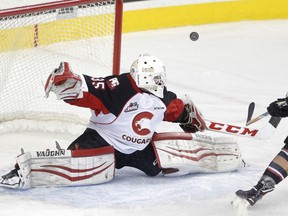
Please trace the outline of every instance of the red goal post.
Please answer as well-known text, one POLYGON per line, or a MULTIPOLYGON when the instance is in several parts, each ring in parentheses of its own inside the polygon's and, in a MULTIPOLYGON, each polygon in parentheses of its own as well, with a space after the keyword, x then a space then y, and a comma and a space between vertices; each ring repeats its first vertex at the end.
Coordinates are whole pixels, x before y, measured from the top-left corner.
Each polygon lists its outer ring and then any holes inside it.
MULTIPOLYGON (((90 110, 70 106, 61 101, 57 101, 54 97, 44 98, 44 86, 46 79, 52 70, 57 67, 61 61, 69 62, 74 72, 86 74, 97 77, 119 74, 120 68, 121 45, 123 0, 79 0, 53 1, 44 3, 40 0, 33 0, 33 5, 18 5, 14 7, 0 10, 0 57, 1 61, 0 68, 0 133, 4 133, 19 130, 28 130, 65 131, 72 125, 86 125, 89 120, 90 110)), ((18 3, 25 4, 25 0, 18 3)))

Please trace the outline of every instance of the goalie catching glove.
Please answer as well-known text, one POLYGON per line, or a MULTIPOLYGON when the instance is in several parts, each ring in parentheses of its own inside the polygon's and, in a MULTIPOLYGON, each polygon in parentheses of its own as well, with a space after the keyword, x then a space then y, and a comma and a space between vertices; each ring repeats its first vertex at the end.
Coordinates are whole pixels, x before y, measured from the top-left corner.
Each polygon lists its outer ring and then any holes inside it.
POLYGON ((66 100, 79 98, 79 97, 82 93, 81 89, 82 83, 81 79, 79 75, 73 73, 69 65, 69 63, 65 62, 61 62, 59 67, 53 70, 47 79, 45 86, 45 91, 47 99, 49 96, 50 91, 54 92, 58 100, 62 100, 60 99, 66 100))
POLYGON ((184 119, 185 122, 186 120, 186 123, 180 123, 179 125, 183 130, 185 132, 191 133, 195 133, 199 131, 201 132, 205 130, 206 126, 205 122, 201 113, 194 104, 191 99, 188 95, 185 95, 185 98, 183 99, 182 100, 185 105, 185 107, 184 107, 187 113, 187 115, 184 119))

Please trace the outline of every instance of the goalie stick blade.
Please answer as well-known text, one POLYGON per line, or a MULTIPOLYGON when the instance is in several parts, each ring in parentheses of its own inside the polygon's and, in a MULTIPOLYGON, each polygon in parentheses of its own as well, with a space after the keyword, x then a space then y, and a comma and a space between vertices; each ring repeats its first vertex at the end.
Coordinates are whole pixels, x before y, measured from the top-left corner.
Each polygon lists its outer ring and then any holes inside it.
POLYGON ((252 118, 255 108, 255 103, 253 102, 251 102, 248 107, 248 113, 246 123, 246 127, 248 123, 249 122, 250 122, 252 118))

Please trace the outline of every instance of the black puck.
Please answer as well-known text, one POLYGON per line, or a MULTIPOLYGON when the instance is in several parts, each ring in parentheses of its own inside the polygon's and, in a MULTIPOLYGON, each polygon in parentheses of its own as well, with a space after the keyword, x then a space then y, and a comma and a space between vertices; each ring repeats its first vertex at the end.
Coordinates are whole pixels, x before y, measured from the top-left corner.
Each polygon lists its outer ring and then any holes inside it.
POLYGON ((196 32, 191 32, 190 35, 190 39, 193 41, 197 41, 199 38, 199 34, 196 32))

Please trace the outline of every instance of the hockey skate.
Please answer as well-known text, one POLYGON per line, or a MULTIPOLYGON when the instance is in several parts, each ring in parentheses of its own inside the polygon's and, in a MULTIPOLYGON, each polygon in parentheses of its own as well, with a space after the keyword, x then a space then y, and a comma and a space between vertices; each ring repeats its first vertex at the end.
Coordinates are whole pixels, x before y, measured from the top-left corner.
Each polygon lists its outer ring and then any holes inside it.
POLYGON ((12 188, 17 189, 21 187, 21 180, 19 176, 17 168, 16 168, 12 170, 8 173, 0 177, 0 186, 3 187, 12 188))
POLYGON ((255 205, 257 201, 261 200, 264 195, 268 193, 273 191, 275 187, 275 183, 274 180, 269 177, 265 177, 260 180, 257 185, 256 185, 251 189, 246 191, 240 190, 237 191, 236 194, 237 197, 232 201, 233 206, 234 205, 237 203, 237 198, 239 199, 246 200, 249 204, 251 206, 255 205))

